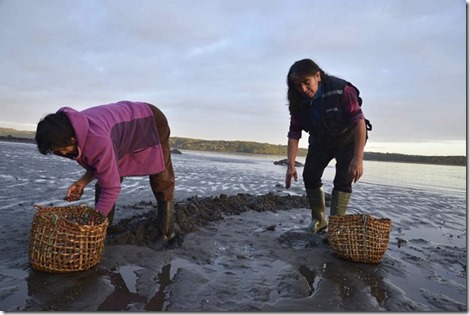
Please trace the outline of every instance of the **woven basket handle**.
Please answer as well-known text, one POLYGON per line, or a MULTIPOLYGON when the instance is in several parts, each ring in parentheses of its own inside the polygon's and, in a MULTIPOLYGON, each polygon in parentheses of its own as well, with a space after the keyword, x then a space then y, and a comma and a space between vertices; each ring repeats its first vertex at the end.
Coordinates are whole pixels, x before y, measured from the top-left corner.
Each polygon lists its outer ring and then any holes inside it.
POLYGON ((363 209, 358 208, 354 207, 349 207, 349 205, 347 209, 350 210, 350 209, 354 212, 358 214, 364 214, 364 213, 363 209))
POLYGON ((357 214, 359 214, 365 226, 367 223, 367 217, 365 213, 362 209, 353 207, 348 207, 348 211, 350 209, 357 214))

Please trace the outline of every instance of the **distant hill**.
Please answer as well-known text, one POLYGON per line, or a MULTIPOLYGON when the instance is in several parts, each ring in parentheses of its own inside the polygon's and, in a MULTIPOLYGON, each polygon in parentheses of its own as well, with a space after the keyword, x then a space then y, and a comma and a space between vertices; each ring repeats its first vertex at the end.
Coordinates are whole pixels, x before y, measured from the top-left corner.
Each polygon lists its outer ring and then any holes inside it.
POLYGON ((467 160, 466 156, 428 156, 412 155, 408 155, 392 153, 384 153, 364 152, 364 160, 380 161, 395 162, 410 163, 429 164, 444 165, 463 166, 467 166, 467 160))
POLYGON ((27 138, 34 139, 35 135, 35 133, 34 131, 30 131, 18 130, 11 128, 1 128, 0 126, 0 136, 2 137, 6 137, 11 136, 9 137, 27 138))
MULTIPOLYGON (((278 145, 246 141, 235 141, 213 140, 206 140, 177 137, 171 137, 170 141, 171 143, 171 147, 186 150, 206 151, 229 152, 274 155, 287 155, 287 145, 278 145)), ((303 148, 299 148, 298 155, 303 156, 307 155, 307 150, 303 148)))
MULTIPOLYGON (((188 138, 173 137, 170 139, 172 147, 181 150, 210 151, 225 152, 248 153, 255 154, 278 155, 287 155, 287 145, 276 145, 264 143, 241 141, 206 140, 188 138)), ((466 156, 429 156, 409 155, 390 153, 384 153, 364 152, 364 160, 411 163, 432 164, 466 166, 467 162, 466 156)), ((298 156, 306 156, 308 150, 304 148, 299 148, 298 156)))
MULTIPOLYGON (((170 137, 170 144, 173 149, 184 150, 223 152, 258 154, 287 156, 287 145, 278 145, 246 141, 205 140, 179 137, 170 137)), ((431 164, 464 166, 468 165, 466 156, 430 156, 408 155, 392 153, 386 153, 364 152, 364 160, 392 162, 431 164)), ((23 131, 10 128, 0 128, 0 140, 7 141, 27 142, 34 143, 35 132, 31 131, 23 131)), ((304 148, 299 148, 298 156, 306 156, 308 150, 304 148)))

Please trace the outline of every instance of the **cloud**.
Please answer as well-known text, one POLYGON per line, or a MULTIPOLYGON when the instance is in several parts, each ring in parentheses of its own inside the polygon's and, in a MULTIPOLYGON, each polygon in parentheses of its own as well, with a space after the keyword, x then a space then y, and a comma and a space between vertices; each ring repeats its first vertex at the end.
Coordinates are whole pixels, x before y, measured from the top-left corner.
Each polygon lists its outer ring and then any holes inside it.
POLYGON ((364 112, 374 125, 370 140, 382 142, 413 139, 417 141, 466 140, 466 5, 460 1, 420 0, 370 1, 322 0, 318 1, 300 0, 284 1, 278 0, 202 1, 124 0, 73 1, 47 0, 36 2, 24 0, 2 0, 0 4, 0 99, 2 106, 2 121, 32 126, 46 113, 52 112, 65 105, 81 109, 124 99, 147 101, 158 105, 171 117, 173 128, 180 136, 236 139, 285 144, 289 118, 286 103, 286 74, 291 64, 299 59, 312 58, 327 72, 348 79, 360 89, 364 100, 364 112))

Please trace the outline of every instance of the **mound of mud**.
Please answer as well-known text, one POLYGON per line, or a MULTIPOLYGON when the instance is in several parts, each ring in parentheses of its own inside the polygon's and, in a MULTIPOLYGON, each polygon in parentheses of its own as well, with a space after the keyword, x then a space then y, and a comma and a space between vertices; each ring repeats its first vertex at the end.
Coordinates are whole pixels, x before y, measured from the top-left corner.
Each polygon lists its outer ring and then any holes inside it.
MULTIPOLYGON (((182 202, 175 203, 175 229, 177 233, 177 244, 181 241, 185 234, 195 231, 210 222, 220 220, 225 216, 236 215, 252 210, 257 212, 285 210, 300 208, 308 208, 306 196, 280 195, 272 193, 262 195, 240 194, 229 196, 224 194, 214 197, 191 197, 182 202)), ((155 211, 151 210, 149 212, 120 221, 119 223, 108 228, 108 232, 107 243, 115 245, 151 245, 157 238, 160 233, 157 222, 157 217, 155 211)), ((326 201, 327 205, 330 201, 330 195, 326 194, 326 201)))

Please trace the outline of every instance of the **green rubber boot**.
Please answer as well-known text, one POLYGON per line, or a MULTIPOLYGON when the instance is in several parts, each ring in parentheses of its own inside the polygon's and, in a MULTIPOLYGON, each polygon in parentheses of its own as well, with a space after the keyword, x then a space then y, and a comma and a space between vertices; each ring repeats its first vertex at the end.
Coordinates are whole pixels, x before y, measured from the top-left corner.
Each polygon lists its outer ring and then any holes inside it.
POLYGON ((174 228, 175 225, 174 207, 173 201, 157 201, 157 206, 156 211, 158 228, 160 233, 154 240, 149 243, 150 247, 155 250, 163 250, 169 247, 175 238, 176 234, 174 228))
POLYGON ((175 222, 174 211, 174 206, 173 201, 158 201, 157 206, 157 212, 159 227, 161 234, 165 241, 169 241, 175 237, 174 226, 175 222))
POLYGON ((307 229, 312 232, 315 233, 321 232, 323 230, 327 227, 327 222, 325 216, 325 195, 322 187, 315 189, 307 189, 306 192, 307 197, 310 207, 312 214, 312 221, 307 229))
POLYGON ((351 195, 351 193, 344 192, 338 191, 333 189, 331 197, 330 215, 345 215, 349 202, 351 195))
POLYGON ((108 220, 108 227, 110 227, 112 225, 114 217, 116 205, 114 204, 111 211, 110 212, 107 216, 108 220))

